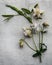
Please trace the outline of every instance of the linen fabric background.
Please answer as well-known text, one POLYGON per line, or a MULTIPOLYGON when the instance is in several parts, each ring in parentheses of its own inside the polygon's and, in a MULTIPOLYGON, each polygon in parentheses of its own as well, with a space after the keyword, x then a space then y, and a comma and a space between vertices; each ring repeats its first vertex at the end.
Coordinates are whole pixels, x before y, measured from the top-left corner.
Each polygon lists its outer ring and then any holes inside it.
MULTIPOLYGON (((52 65, 52 0, 0 0, 0 61, 0 65, 52 65), (39 22, 43 22, 48 21, 49 25, 50 25, 48 29, 48 33, 45 35, 44 36, 44 43, 47 45, 48 49, 42 56, 42 63, 39 62, 39 58, 34 58, 31 56, 35 53, 33 51, 26 46, 26 44, 24 44, 24 48, 20 49, 19 46, 18 41, 19 43, 19 39, 23 37, 22 29, 25 25, 26 27, 30 25, 29 24, 28 22, 24 17, 20 16, 16 16, 12 18, 9 22, 3 21, 4 19, 1 15, 6 14, 16 14, 16 12, 15 12, 9 8, 8 9, 5 5, 7 4, 15 6, 19 9, 21 8, 25 8, 23 7, 31 9, 36 3, 39 3, 41 10, 42 8, 45 12, 44 16, 42 20, 39 22)), ((32 40, 30 39, 26 39, 33 48, 35 46, 32 44, 32 40)), ((34 37, 36 41, 36 43, 38 43, 37 40, 38 40, 36 36, 34 37)), ((35 21, 36 20, 32 21, 35 22, 35 21)))

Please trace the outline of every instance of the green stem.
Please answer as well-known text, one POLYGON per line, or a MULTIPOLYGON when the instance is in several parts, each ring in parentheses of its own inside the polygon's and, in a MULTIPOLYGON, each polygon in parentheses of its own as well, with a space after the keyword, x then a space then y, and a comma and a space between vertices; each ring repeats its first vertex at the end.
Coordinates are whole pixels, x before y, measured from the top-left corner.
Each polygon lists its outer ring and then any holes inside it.
MULTIPOLYGON (((41 33, 42 37, 41 43, 43 43, 43 33, 41 33)), ((44 29, 43 27, 42 32, 44 29)))
POLYGON ((43 33, 40 34, 42 34, 42 38, 41 42, 43 43, 43 33))
POLYGON ((40 62, 41 63, 42 62, 41 55, 39 56, 40 62))
POLYGON ((20 16, 18 13, 17 15, 13 15, 16 16, 20 16))
POLYGON ((37 51, 34 49, 24 40, 24 41, 28 47, 34 51, 37 51))
POLYGON ((40 48, 40 42, 41 44, 40 39, 40 31, 39 34, 39 50, 40 48))
POLYGON ((35 46, 35 49, 38 50, 36 44, 34 40, 33 33, 32 35, 32 39, 35 46))
MULTIPOLYGON (((41 41, 40 37, 41 39, 40 33, 39 31, 39 51, 41 47, 40 43, 41 45, 41 41)), ((41 55, 39 57, 40 62, 42 62, 41 55)), ((43 39, 42 38, 42 40, 43 40, 43 39)), ((41 52, 40 51, 40 53, 41 53, 41 52)))

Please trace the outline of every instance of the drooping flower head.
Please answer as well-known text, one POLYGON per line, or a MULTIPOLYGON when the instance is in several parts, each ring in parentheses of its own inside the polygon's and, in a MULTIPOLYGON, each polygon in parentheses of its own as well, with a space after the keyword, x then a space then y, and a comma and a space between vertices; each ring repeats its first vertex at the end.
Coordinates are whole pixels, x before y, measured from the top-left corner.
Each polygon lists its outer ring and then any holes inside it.
POLYGON ((44 26, 42 27, 48 27, 50 25, 46 22, 45 21, 42 25, 44 26))
POLYGON ((42 9, 41 11, 38 4, 36 4, 32 10, 33 14, 33 17, 36 19, 42 19, 42 15, 44 12, 42 9))
POLYGON ((19 42, 19 46, 22 48, 24 44, 24 43, 23 39, 20 39, 19 42))

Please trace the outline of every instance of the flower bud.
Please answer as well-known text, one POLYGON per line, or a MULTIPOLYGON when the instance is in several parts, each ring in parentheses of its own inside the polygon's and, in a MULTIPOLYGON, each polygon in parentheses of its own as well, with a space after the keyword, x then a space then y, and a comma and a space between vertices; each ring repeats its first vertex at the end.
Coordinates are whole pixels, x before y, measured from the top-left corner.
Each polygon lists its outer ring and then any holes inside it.
POLYGON ((19 46, 22 48, 24 44, 23 39, 20 39, 19 42, 19 46))
POLYGON ((42 25, 44 26, 42 27, 48 27, 50 25, 46 22, 45 21, 42 25))

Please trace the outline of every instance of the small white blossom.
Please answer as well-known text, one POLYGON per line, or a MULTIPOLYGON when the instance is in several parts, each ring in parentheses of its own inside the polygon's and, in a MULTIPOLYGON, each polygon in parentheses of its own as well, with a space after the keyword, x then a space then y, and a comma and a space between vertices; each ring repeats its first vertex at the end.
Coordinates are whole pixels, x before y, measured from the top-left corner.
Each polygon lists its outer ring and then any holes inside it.
POLYGON ((32 24, 29 26, 35 29, 36 27, 37 29, 38 24, 36 23, 32 24))
POLYGON ((37 27, 36 31, 39 32, 41 31, 41 28, 39 27, 37 27))
POLYGON ((32 35, 31 29, 29 28, 23 28, 24 32, 24 35, 27 37, 31 37, 32 35))
POLYGON ((48 27, 50 25, 46 22, 45 21, 42 25, 44 26, 42 27, 48 27))
POLYGON ((39 10, 41 9, 37 7, 35 8, 33 8, 33 16, 38 18, 42 18, 41 17, 44 11, 43 10, 39 10))
POLYGON ((32 33, 36 33, 40 31, 41 31, 42 27, 42 25, 36 23, 31 25, 32 31, 32 33))

